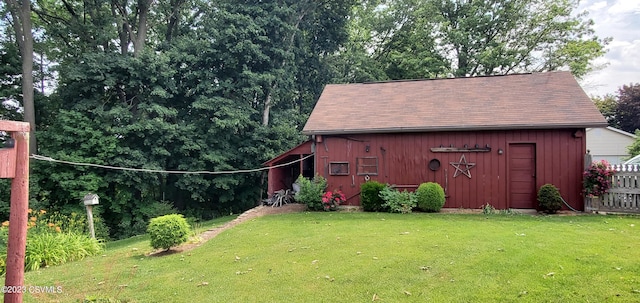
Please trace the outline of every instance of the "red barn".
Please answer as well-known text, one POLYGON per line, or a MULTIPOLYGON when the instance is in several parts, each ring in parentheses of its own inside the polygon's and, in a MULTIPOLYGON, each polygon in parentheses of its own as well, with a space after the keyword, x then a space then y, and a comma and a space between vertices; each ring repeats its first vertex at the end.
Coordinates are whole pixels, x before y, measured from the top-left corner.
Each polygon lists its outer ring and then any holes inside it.
POLYGON ((269 193, 282 188, 289 188, 299 173, 309 177, 316 173, 328 178, 328 190, 339 189, 346 193, 348 205, 359 205, 359 186, 367 180, 375 180, 411 190, 424 182, 437 182, 444 188, 447 196, 445 208, 479 208, 488 203, 498 209, 519 208, 537 208, 536 191, 547 182, 558 187, 562 196, 573 208, 582 209, 582 174, 585 163, 585 127, 606 127, 605 119, 569 72, 542 73, 463 78, 327 85, 319 99, 303 130, 310 140, 264 164, 274 167, 269 171, 269 193), (294 164, 287 163, 304 157, 308 159, 294 164))

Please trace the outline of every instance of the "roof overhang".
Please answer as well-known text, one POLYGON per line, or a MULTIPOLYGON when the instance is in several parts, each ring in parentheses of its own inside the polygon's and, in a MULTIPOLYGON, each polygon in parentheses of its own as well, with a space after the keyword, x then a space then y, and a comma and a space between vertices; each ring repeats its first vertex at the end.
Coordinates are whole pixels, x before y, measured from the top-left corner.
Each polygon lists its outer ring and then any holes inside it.
POLYGON ((312 154, 311 146, 312 144, 312 140, 308 140, 298 145, 267 161, 263 163, 263 166, 272 166, 276 164, 280 161, 291 155, 307 155, 312 154))
POLYGON ((485 131, 502 130, 547 129, 559 129, 592 128, 607 127, 606 123, 595 122, 588 124, 575 124, 571 123, 563 124, 541 125, 524 124, 518 125, 473 125, 475 126, 464 125, 449 127, 426 127, 412 128, 408 127, 390 128, 373 128, 351 129, 317 130, 303 130, 303 134, 308 135, 327 135, 350 134, 390 133, 421 132, 435 132, 458 131, 485 131))

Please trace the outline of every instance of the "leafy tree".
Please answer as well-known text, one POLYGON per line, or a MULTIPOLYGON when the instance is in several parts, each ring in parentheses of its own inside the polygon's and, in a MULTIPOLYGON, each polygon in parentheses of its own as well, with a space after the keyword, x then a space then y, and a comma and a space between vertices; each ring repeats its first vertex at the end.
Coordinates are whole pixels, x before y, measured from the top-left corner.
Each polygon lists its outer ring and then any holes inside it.
MULTIPOLYGON (((38 137, 42 139, 41 154, 65 161, 160 170, 203 171, 230 171, 254 167, 305 139, 298 133, 323 87, 331 78, 328 58, 348 39, 345 27, 354 0, 300 1, 222 1, 210 2, 194 0, 127 1, 101 0, 92 2, 39 0, 33 2, 34 24, 43 50, 41 56, 54 63, 57 86, 52 95, 38 103, 38 137)), ((102 215, 115 239, 144 231, 148 219, 174 209, 207 218, 223 213, 238 212, 256 204, 261 191, 261 173, 239 174, 188 174, 146 173, 42 162, 34 162, 32 202, 50 209, 63 209, 77 205, 83 194, 89 191, 100 194, 102 215)))
MULTIPOLYGON (((593 22, 587 19, 585 14, 573 14, 579 1, 571 0, 556 1, 510 0, 476 1, 462 0, 431 0, 425 1, 403 0, 367 1, 370 5, 368 10, 361 11, 360 18, 353 18, 350 25, 356 29, 350 33, 365 33, 351 36, 352 41, 366 40, 363 48, 384 70, 389 79, 403 79, 416 77, 455 76, 469 76, 548 71, 569 68, 575 76, 581 77, 594 68, 590 62, 604 54, 604 46, 609 42, 594 35, 593 22)), ((353 57, 349 50, 344 50, 345 57, 353 57)))
POLYGON ((546 71, 569 68, 575 76, 581 77, 590 70, 589 62, 604 54, 604 46, 608 41, 596 38, 592 28, 593 22, 585 19, 585 14, 572 15, 573 11, 578 6, 578 1, 570 0, 557 1, 553 0, 538 1, 522 0, 467 1, 461 0, 433 0, 433 6, 439 17, 439 37, 444 42, 440 45, 442 49, 454 51, 453 72, 456 76, 467 76, 497 74, 505 74, 513 72, 546 71))
POLYGON ((629 146, 627 148, 628 153, 632 156, 629 157, 633 157, 637 155, 640 155, 640 130, 636 130, 635 134, 637 137, 635 141, 629 146))
POLYGON ((632 133, 640 129, 640 82, 635 84, 623 85, 618 92, 618 102, 616 110, 616 119, 621 129, 632 133))
POLYGON ((606 95, 601 97, 598 96, 592 97, 592 100, 596 106, 608 122, 608 125, 612 127, 619 128, 616 113, 618 104, 615 96, 611 94, 606 95))

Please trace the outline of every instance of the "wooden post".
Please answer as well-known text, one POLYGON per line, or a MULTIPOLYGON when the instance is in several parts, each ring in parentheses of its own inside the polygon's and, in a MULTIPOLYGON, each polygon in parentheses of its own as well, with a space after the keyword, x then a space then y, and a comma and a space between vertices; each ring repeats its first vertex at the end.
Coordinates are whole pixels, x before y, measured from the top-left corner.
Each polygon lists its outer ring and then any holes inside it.
MULTIPOLYGON (((300 175, 303 175, 303 171, 304 169, 303 162, 305 161, 301 160, 304 158, 304 155, 302 154, 299 155, 300 160, 299 163, 300 175)), ((299 176, 293 176, 293 178, 297 178, 299 176)), ((295 181, 296 180, 292 181, 295 182, 295 181)))
POLYGON ((15 141, 16 154, 15 173, 11 186, 10 211, 10 221, 8 237, 5 285, 7 291, 4 294, 4 302, 22 302, 23 292, 26 290, 24 284, 24 268, 26 245, 28 214, 29 182, 29 123, 20 122, 0 121, 0 130, 12 132, 12 137, 15 141))
POLYGON ((92 205, 88 205, 86 206, 88 221, 90 232, 92 238, 95 239, 95 235, 93 218, 92 209, 92 205))
POLYGON ((94 223, 93 221, 92 206, 94 205, 98 205, 99 203, 99 197, 98 195, 89 193, 90 194, 85 195, 83 199, 87 212, 88 222, 91 235, 92 238, 95 239, 94 223))

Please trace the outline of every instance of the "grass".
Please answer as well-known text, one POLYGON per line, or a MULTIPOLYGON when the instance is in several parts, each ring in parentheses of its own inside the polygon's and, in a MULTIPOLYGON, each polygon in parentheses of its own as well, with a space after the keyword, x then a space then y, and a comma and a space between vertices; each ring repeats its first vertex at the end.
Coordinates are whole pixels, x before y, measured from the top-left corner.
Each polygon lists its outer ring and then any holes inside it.
POLYGON ((266 216, 238 225, 190 252, 154 257, 144 256, 150 250, 148 238, 141 237, 110 243, 104 256, 92 257, 80 261, 26 273, 25 286, 61 286, 62 293, 25 293, 25 302, 125 302, 423 302, 640 302, 640 224, 637 216, 552 216, 496 215, 348 213, 328 213, 318 212, 266 216))

